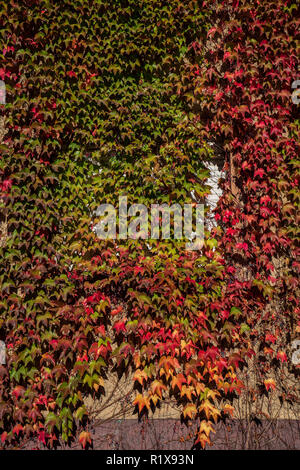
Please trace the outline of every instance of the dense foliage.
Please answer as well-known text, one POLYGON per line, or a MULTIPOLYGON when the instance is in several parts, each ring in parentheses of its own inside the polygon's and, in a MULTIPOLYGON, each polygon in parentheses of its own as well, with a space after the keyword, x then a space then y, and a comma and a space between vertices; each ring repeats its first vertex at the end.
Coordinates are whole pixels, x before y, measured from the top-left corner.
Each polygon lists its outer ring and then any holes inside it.
POLYGON ((285 351, 280 344, 282 329, 289 335, 296 333, 296 235, 295 220, 297 197, 296 173, 299 123, 291 97, 291 85, 298 67, 294 5, 290 2, 200 1, 68 0, 64 2, 7 0, 1 7, 1 77, 6 83, 7 103, 3 109, 6 133, 1 148, 1 210, 7 225, 7 237, 1 248, 0 330, 8 349, 7 365, 0 366, 0 436, 3 447, 17 446, 34 436, 51 448, 61 439, 69 444, 76 435, 84 448, 91 443, 88 414, 83 400, 89 395, 98 400, 104 392, 104 379, 110 375, 134 373, 135 403, 139 416, 158 407, 166 395, 174 396, 182 410, 182 418, 200 420, 195 443, 205 447, 214 423, 232 411, 230 403, 243 386, 237 375, 239 366, 253 353, 252 340, 258 338, 264 352, 262 378, 267 391, 277 386, 269 375, 271 360, 286 361, 285 351), (129 203, 184 203, 200 201, 208 194, 206 161, 223 157, 227 174, 216 218, 220 225, 208 233, 201 251, 186 251, 184 240, 99 240, 92 230, 98 205, 110 202, 117 206, 119 195, 127 195, 129 203), (245 267, 250 277, 245 281, 238 273, 245 267), (264 330, 255 330, 261 321, 264 330))
MULTIPOLYGON (((296 3, 268 1, 261 2, 234 1, 230 2, 214 2, 214 13, 210 18, 214 26, 208 31, 207 53, 194 86, 207 96, 199 114, 208 134, 217 136, 217 144, 225 151, 228 176, 224 196, 220 202, 217 218, 222 228, 222 232, 219 246, 226 261, 226 270, 229 276, 227 287, 227 299, 239 301, 246 322, 251 329, 251 344, 256 346, 261 389, 277 388, 274 373, 287 358, 288 348, 292 340, 299 335, 299 227, 299 107, 291 99, 292 86, 299 68, 299 20, 296 13, 296 3)), ((287 381, 279 392, 284 400, 289 391, 294 398, 299 391, 288 390, 287 381)), ((196 54, 202 54, 201 46, 194 42, 193 47, 196 54)), ((292 365, 289 372, 297 373, 292 365)))

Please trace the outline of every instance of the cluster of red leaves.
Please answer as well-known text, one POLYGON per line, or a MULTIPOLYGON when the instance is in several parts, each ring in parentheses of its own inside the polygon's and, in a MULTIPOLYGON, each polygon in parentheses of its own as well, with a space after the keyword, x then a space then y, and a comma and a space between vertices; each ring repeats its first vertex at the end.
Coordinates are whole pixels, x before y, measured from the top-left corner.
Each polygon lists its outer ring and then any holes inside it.
MULTIPOLYGON (((193 83, 196 96, 198 90, 205 91, 206 97, 201 104, 200 120, 206 121, 207 137, 215 142, 215 149, 222 148, 225 160, 226 180, 224 184, 224 193, 217 210, 216 217, 222 229, 217 235, 226 262, 225 267, 228 278, 224 307, 235 305, 243 308, 245 316, 240 318, 250 327, 250 350, 254 344, 259 345, 259 363, 262 383, 280 362, 285 362, 292 339, 299 335, 299 271, 297 239, 297 223, 299 199, 298 186, 299 126, 299 107, 292 102, 292 82, 296 80, 299 67, 299 48, 298 35, 299 21, 296 17, 295 3, 287 1, 233 1, 216 1, 211 3, 213 27, 207 32, 206 56, 200 67, 200 73, 194 74, 193 83)), ((196 56, 202 54, 202 44, 192 43, 196 56)), ((296 371, 290 363, 291 370, 296 371)))

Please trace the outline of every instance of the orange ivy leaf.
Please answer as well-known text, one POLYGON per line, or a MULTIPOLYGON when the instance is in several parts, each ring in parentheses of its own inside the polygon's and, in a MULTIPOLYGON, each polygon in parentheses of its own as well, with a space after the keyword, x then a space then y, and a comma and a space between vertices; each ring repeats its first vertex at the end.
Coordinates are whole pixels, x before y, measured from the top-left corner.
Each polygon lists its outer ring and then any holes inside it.
POLYGON ((197 409, 195 405, 195 404, 190 403, 184 408, 183 413, 184 418, 188 417, 193 418, 193 416, 197 413, 197 409))
POLYGON ((148 378, 148 377, 145 371, 140 369, 139 369, 135 371, 133 379, 135 380, 133 381, 138 381, 142 386, 145 379, 146 382, 148 378))
POLYGON ((203 420, 200 424, 200 433, 205 433, 209 438, 210 432, 216 432, 213 427, 211 422, 203 420))
POLYGON ((162 398, 162 390, 166 390, 167 388, 163 383, 155 379, 151 385, 151 391, 155 394, 162 398))
POLYGON ((205 448, 207 444, 210 444, 211 442, 208 436, 203 432, 199 432, 197 438, 196 442, 194 443, 200 443, 202 448, 205 448))
POLYGON ((84 449, 86 448, 87 443, 91 444, 91 442, 92 442, 90 433, 86 431, 82 431, 79 437, 79 441, 84 449))
POLYGON ((277 359, 280 359, 282 363, 283 362, 287 362, 287 356, 285 352, 283 351, 278 351, 277 355, 277 359))
POLYGON ((234 413, 234 407, 229 404, 225 404, 225 406, 223 408, 223 412, 227 414, 230 414, 232 417, 234 413))
POLYGON ((159 395, 152 395, 150 399, 150 401, 151 399, 153 403, 156 407, 157 402, 161 399, 157 396, 159 395))
POLYGON ((209 400, 205 400, 201 405, 199 409, 201 411, 203 410, 208 420, 211 417, 211 415, 216 423, 218 416, 220 416, 220 411, 212 405, 212 404, 209 400))
POLYGON ((138 394, 135 399, 133 403, 133 404, 138 406, 139 412, 140 414, 141 412, 146 405, 147 410, 148 409, 150 409, 150 402, 148 398, 149 397, 145 397, 141 394, 138 394))
POLYGON ((174 390, 176 386, 178 387, 179 391, 181 391, 183 382, 184 383, 186 383, 186 380, 184 376, 181 373, 176 376, 173 377, 171 385, 174 390))
POLYGON ((275 390, 276 386, 276 384, 274 380, 272 379, 266 379, 264 382, 265 387, 268 392, 270 389, 275 390))

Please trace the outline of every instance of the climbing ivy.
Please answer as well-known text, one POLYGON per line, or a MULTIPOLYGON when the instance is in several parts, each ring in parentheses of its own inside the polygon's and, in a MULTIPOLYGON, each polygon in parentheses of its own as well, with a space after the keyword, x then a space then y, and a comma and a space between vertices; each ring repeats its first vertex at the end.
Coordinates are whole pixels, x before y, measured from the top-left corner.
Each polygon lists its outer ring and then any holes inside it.
POLYGON ((3 447, 18 446, 35 437, 49 448, 78 439, 84 448, 92 444, 85 398, 100 399, 105 392, 105 377, 132 373, 136 410, 139 416, 160 406, 168 395, 177 401, 184 421, 199 420, 195 444, 206 447, 214 424, 234 410, 230 404, 244 386, 238 376, 238 368, 252 352, 249 328, 254 336, 258 316, 268 316, 266 306, 274 294, 286 303, 281 316, 295 319, 295 226, 297 125, 296 112, 290 100, 290 86, 297 63, 293 6, 289 2, 269 3, 267 12, 258 2, 222 2, 146 0, 67 0, 63 2, 8 0, 1 8, 1 79, 6 82, 7 102, 2 108, 6 132, 1 149, 1 209, 7 225, 7 238, 1 247, 0 329, 7 346, 7 364, 0 366, 0 437, 3 447), (206 231, 204 245, 199 251, 185 251, 185 240, 100 240, 92 229, 97 223, 96 208, 103 203, 118 204, 119 195, 126 195, 129 203, 194 203, 203 201, 209 192, 205 162, 216 158, 220 146, 225 157, 225 169, 234 164, 238 200, 236 204, 227 176, 216 217, 220 224, 212 232, 206 231), (243 282, 231 279, 242 264, 251 271, 251 281, 243 282), (273 256, 287 261, 278 281, 273 275, 273 256))

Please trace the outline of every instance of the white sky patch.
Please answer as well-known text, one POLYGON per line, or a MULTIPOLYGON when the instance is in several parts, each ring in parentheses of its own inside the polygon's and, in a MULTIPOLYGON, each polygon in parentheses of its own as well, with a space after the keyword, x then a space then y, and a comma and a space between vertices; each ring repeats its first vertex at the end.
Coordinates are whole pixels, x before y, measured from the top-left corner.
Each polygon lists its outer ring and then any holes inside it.
POLYGON ((1 80, 0 81, 0 104, 6 104, 6 89, 5 82, 1 80))
POLYGON ((224 177, 224 171, 220 170, 217 165, 210 162, 208 164, 208 162, 205 164, 206 168, 210 170, 210 176, 207 180, 205 184, 211 187, 210 193, 206 198, 206 202, 212 212, 216 207, 218 201, 222 195, 222 190, 219 186, 219 180, 224 177))
POLYGON ((4 365, 5 363, 6 365, 6 347, 5 342, 1 340, 0 343, 0 364, 4 365))

